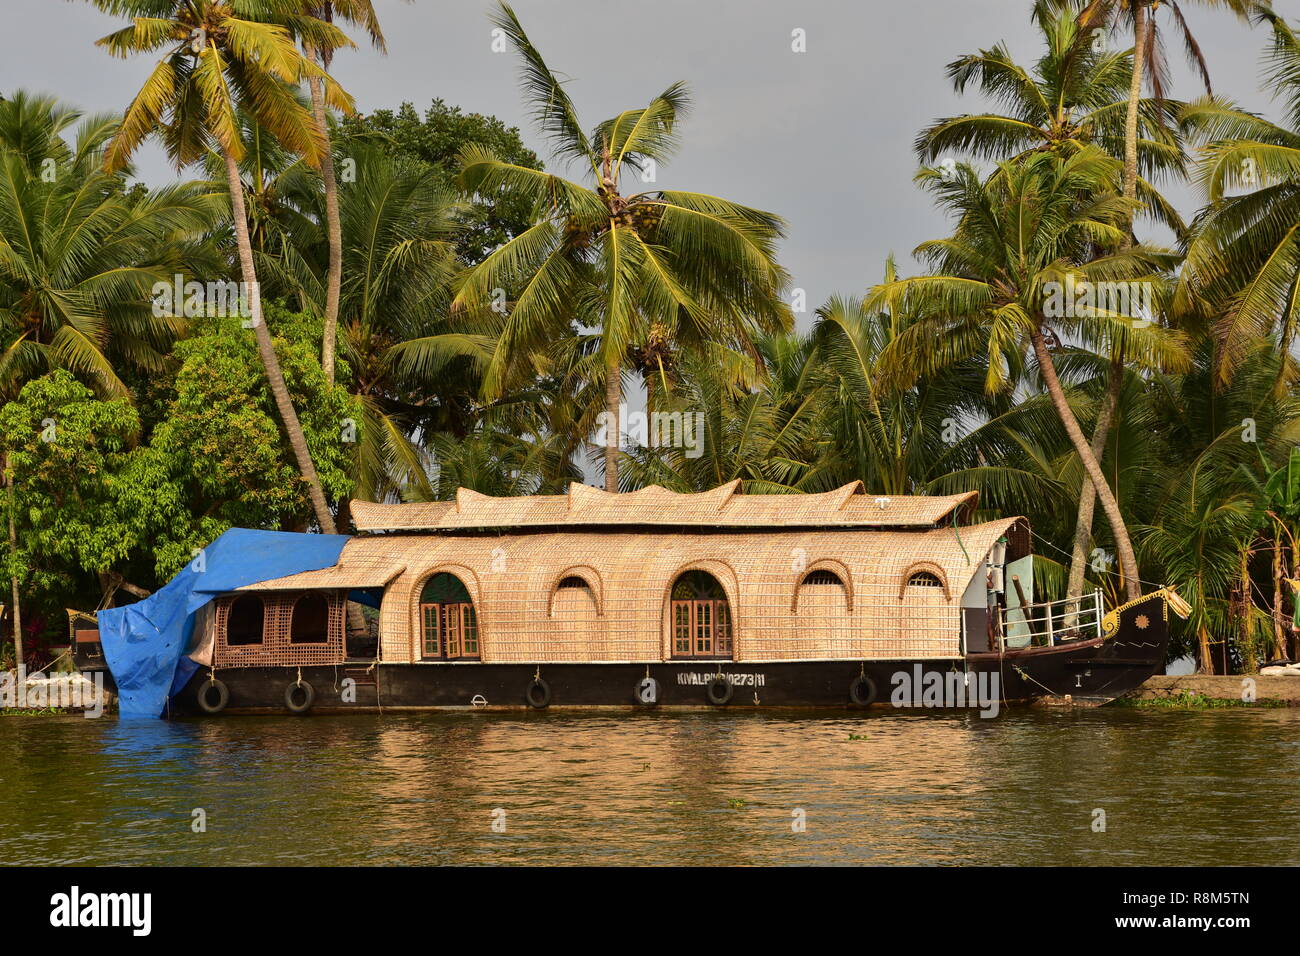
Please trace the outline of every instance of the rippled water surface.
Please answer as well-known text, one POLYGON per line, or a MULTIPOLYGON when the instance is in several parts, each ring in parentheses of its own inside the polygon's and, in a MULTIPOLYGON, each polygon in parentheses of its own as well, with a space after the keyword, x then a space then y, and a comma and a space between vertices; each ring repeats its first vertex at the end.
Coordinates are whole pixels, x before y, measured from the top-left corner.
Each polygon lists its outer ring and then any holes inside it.
POLYGON ((724 714, 602 716, 461 714, 141 721, 0 717, 0 864, 117 864, 711 864, 1298 864, 1300 856, 1300 710, 1157 711, 1108 708, 1073 712, 1017 711, 991 721, 962 716, 724 714), (191 832, 195 807, 206 811, 206 833, 191 832), (1107 814, 1104 834, 1091 829, 1096 807, 1107 814), (805 813, 806 831, 792 832, 795 810, 805 813))

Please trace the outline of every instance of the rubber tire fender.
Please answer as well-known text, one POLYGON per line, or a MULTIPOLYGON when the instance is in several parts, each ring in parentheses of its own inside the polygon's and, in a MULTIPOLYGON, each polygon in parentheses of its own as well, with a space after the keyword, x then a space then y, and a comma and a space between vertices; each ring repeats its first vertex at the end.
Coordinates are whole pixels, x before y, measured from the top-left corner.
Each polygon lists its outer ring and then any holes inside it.
POLYGON ((526 701, 531 708, 539 710, 544 709, 549 706, 552 694, 549 684, 539 676, 533 679, 526 690, 525 695, 526 701))
POLYGON ((734 685, 722 675, 720 674, 713 677, 706 686, 706 695, 709 702, 716 706, 724 706, 731 700, 734 693, 734 685))
POLYGON ((305 714, 311 709, 316 695, 314 689, 310 683, 300 678, 287 686, 284 696, 285 707, 292 713, 298 715, 305 714), (304 698, 301 703, 295 702, 295 691, 301 688, 304 692, 304 698))
POLYGON ((851 682, 849 689, 850 700, 857 706, 869 706, 875 699, 877 691, 874 681, 865 674, 861 674, 851 682))
POLYGON ((207 715, 216 715, 223 711, 229 703, 229 691, 227 686, 220 680, 213 678, 202 685, 196 696, 199 708, 207 715), (209 701, 209 691, 215 687, 217 694, 217 699, 215 703, 209 701))

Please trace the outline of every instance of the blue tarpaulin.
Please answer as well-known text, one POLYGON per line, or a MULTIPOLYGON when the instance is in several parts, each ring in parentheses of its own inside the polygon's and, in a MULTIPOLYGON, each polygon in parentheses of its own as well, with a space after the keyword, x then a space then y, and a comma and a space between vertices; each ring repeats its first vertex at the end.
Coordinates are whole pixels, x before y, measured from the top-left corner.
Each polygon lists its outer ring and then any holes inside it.
POLYGON ((194 627, 195 613, 217 595, 243 586, 288 575, 333 566, 350 537, 343 535, 309 534, 231 528, 214 541, 164 587, 136 604, 97 612, 102 648, 118 689, 120 716, 157 718, 163 714, 168 697, 182 689, 198 665, 182 656, 194 627))

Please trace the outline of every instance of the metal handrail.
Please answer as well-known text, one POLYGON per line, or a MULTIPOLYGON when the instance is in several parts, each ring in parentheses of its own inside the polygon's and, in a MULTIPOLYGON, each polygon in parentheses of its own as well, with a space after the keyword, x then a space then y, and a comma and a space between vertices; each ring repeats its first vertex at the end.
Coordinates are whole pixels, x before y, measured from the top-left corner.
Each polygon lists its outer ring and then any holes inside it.
POLYGON ((1011 625, 1028 624, 1032 642, 1041 637, 1049 647, 1067 641, 1085 640, 1100 636, 1104 609, 1100 589, 1073 599, 1069 598, 1033 603, 1002 611, 1003 635, 1009 634, 1011 625), (1008 616, 1009 611, 1020 611, 1023 621, 1009 621, 1008 616))

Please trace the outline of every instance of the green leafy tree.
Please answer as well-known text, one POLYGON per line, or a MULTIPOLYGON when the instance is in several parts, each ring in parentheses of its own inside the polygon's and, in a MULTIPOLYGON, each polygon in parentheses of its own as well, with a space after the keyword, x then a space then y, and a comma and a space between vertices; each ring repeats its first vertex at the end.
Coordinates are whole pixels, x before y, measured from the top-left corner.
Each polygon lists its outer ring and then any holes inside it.
POLYGON ((117 566, 139 542, 142 529, 138 515, 120 510, 116 497, 118 478, 141 429, 138 414, 127 398, 100 399, 65 369, 28 381, 13 400, 0 407, 0 452, 4 457, 9 496, 9 536, 6 561, 12 587, 16 660, 25 661, 22 643, 22 611, 24 603, 40 612, 46 620, 61 618, 64 605, 59 602, 75 590, 80 572, 105 573, 117 566), (19 600, 23 589, 33 596, 26 603, 19 600))
MULTIPOLYGON (((607 421, 616 423, 623 392, 622 377, 629 348, 646 339, 649 328, 662 325, 666 336, 680 342, 725 341, 743 346, 756 332, 787 327, 793 319, 781 296, 788 277, 774 257, 784 225, 780 217, 706 194, 655 188, 630 193, 629 182, 652 183, 678 146, 678 124, 688 104, 684 85, 673 84, 643 108, 626 110, 585 133, 567 92, 528 38, 512 9, 503 3, 492 20, 514 44, 523 61, 523 86, 538 122, 560 160, 577 162, 589 177, 590 186, 510 163, 475 145, 463 150, 461 184, 473 195, 509 195, 540 211, 536 223, 485 258, 463 276, 452 307, 490 315, 494 306, 505 312, 497 348, 485 374, 485 397, 491 401, 502 395, 511 373, 528 366, 547 341, 568 331, 574 321, 599 329, 607 421)), ((618 489, 619 428, 607 427, 604 458, 606 490, 618 489)))
POLYGON ((885 360, 905 377, 937 372, 981 353, 986 365, 985 389, 990 395, 1005 391, 1012 382, 1009 373, 1026 349, 1032 353, 1049 396, 1089 479, 1095 484, 1112 531, 1130 600, 1142 595, 1136 557, 1118 502, 1080 425, 1057 371, 1052 349, 1066 331, 1090 344, 1126 335, 1131 354, 1153 366, 1179 362, 1185 353, 1180 336, 1099 302, 1082 310, 1052 308, 1051 282, 1059 293, 1073 276, 1088 283, 1123 281, 1154 289, 1153 303, 1162 305, 1172 258, 1153 249, 1127 246, 1129 204, 1119 196, 1118 163, 1091 146, 1065 158, 1046 152, 1004 164, 984 183, 971 167, 961 166, 953 176, 927 169, 919 178, 958 219, 954 236, 921 244, 915 253, 932 263, 931 274, 883 283, 869 294, 866 308, 924 317, 894 341, 885 360))
MULTIPOLYGON (((396 111, 385 109, 342 119, 338 133, 340 151, 349 152, 353 143, 368 143, 396 156, 428 164, 436 190, 450 194, 456 192, 462 150, 473 145, 512 165, 539 170, 543 167, 535 153, 523 145, 518 128, 508 127, 494 116, 465 112, 436 98, 421 116, 410 102, 404 102, 396 111)), ((463 227, 456 242, 458 254, 467 264, 479 263, 491 252, 533 225, 533 205, 527 195, 505 192, 479 196, 477 201, 460 209, 457 216, 463 227)))
POLYGON ((186 271, 191 259, 188 243, 212 226, 213 208, 198 188, 183 184, 152 191, 127 192, 122 180, 101 170, 102 150, 117 128, 117 120, 107 116, 85 117, 69 142, 61 137, 81 115, 53 101, 20 91, 0 104, 0 397, 12 397, 28 381, 53 369, 67 369, 82 377, 102 395, 124 396, 128 391, 119 374, 123 362, 156 375, 179 326, 171 317, 154 315, 150 293, 156 281, 171 284, 174 274, 186 271))
POLYGON ((240 111, 313 166, 319 166, 325 146, 311 113, 299 100, 296 86, 311 76, 320 80, 327 104, 346 111, 352 109, 351 99, 318 67, 300 53, 293 38, 318 49, 337 49, 351 43, 336 27, 301 13, 301 4, 289 0, 91 0, 106 13, 131 16, 134 23, 97 41, 114 56, 125 57, 142 52, 165 51, 132 103, 106 154, 106 168, 119 170, 147 137, 155 132, 179 168, 200 159, 210 148, 219 152, 225 163, 240 270, 248 293, 250 315, 260 359, 298 468, 308 487, 316 520, 323 532, 334 533, 335 525, 296 410, 292 403, 263 315, 239 165, 244 152, 239 119, 240 111))
MULTIPOLYGON (((1192 104, 1184 119, 1192 138, 1205 144, 1197 176, 1210 202, 1197 221, 1176 303, 1185 313, 1210 317, 1221 345, 1217 362, 1217 381, 1223 386, 1262 337, 1275 334, 1281 355, 1289 356, 1300 324, 1300 39, 1294 27, 1275 14, 1266 18, 1273 32, 1263 80, 1282 104, 1282 125, 1213 100, 1192 104)), ((1281 363, 1276 385, 1279 396, 1296 376, 1293 362, 1281 363)))
MULTIPOLYGON (((201 319, 195 334, 176 346, 175 357, 180 365, 164 399, 164 417, 155 427, 147 445, 133 459, 125 480, 121 508, 139 511, 149 519, 157 578, 164 581, 190 561, 192 549, 206 545, 224 530, 236 526, 303 530, 312 513, 309 492, 291 457, 287 456, 276 424, 275 403, 257 362, 254 343, 239 333, 238 318, 201 319)), ((345 498, 352 490, 352 461, 357 443, 363 440, 361 409, 341 386, 329 386, 319 363, 320 318, 291 313, 267 303, 278 333, 274 342, 289 393, 300 411, 304 434, 325 492, 333 498, 345 498)))

